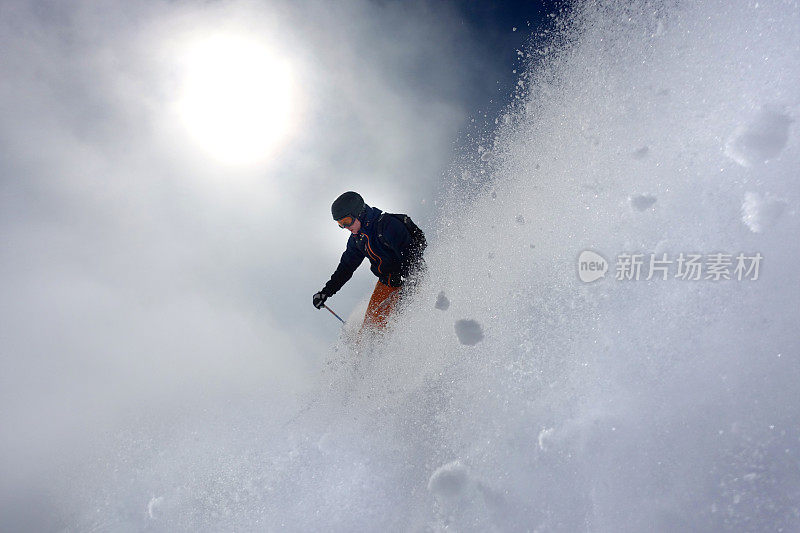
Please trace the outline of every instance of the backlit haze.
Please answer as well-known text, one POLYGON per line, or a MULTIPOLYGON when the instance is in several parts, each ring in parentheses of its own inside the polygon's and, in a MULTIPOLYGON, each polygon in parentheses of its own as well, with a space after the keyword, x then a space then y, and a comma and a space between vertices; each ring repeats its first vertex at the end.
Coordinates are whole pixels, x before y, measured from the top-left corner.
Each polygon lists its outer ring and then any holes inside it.
POLYGON ((800 8, 796 2, 611 2, 544 5, 538 15, 493 32, 480 32, 502 20, 459 2, 179 3, 5 3, 0 9, 0 140, 3 319, 0 328, 0 521, 14 531, 797 531, 800 527, 800 360, 797 207, 800 203, 800 8), (374 281, 366 266, 328 304, 349 321, 346 326, 310 304, 335 267, 348 235, 330 219, 329 203, 344 190, 359 190, 371 206, 410 214, 429 234, 428 274, 384 335, 356 354, 349 340, 374 281), (681 279, 682 260, 695 254, 707 261, 700 279, 681 279), (729 280, 712 274, 714 255, 730 256, 729 280), (738 256, 761 259, 758 274, 736 270, 738 256), (639 279, 619 265, 635 255, 643 259, 639 279), (598 267, 581 272, 579 257, 598 267))

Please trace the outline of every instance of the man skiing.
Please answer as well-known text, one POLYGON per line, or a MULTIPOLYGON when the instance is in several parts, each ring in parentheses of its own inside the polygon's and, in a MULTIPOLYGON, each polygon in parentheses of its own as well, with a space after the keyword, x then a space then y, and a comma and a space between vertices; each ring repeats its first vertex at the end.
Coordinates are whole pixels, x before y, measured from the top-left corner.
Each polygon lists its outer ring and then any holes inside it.
POLYGON ((322 290, 313 296, 313 306, 321 310, 327 298, 333 296, 350 279, 365 257, 369 259, 372 272, 379 278, 369 302, 362 327, 383 328, 402 294, 401 288, 409 282, 413 282, 424 265, 422 255, 426 245, 424 234, 407 215, 385 213, 378 209, 367 205, 358 193, 349 191, 339 196, 333 203, 331 209, 333 218, 341 228, 351 231, 346 249, 335 272, 322 290))

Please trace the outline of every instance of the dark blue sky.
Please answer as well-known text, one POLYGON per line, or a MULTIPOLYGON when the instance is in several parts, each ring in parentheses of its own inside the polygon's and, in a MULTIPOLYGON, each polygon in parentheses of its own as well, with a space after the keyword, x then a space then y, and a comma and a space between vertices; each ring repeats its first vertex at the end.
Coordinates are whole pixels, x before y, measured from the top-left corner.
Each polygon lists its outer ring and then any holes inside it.
POLYGON ((492 1, 456 0, 455 5, 462 18, 462 23, 473 37, 480 55, 472 60, 465 58, 464 66, 469 69, 469 78, 474 90, 474 108, 478 111, 486 112, 491 118, 509 101, 509 97, 513 92, 522 64, 516 50, 522 50, 530 40, 532 30, 545 24, 547 15, 556 11, 566 2, 542 1, 510 1, 504 2, 492 1), (496 65, 497 69, 492 76, 486 76, 486 63, 496 65))

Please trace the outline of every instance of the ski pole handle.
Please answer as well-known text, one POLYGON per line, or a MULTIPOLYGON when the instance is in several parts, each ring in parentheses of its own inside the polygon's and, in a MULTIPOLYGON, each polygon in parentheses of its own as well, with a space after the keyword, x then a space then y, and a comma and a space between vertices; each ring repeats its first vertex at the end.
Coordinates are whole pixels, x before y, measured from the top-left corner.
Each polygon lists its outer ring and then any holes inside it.
POLYGON ((334 311, 327 306, 328 305, 323 304, 323 307, 326 309, 344 324, 345 322, 342 318, 337 315, 334 311))

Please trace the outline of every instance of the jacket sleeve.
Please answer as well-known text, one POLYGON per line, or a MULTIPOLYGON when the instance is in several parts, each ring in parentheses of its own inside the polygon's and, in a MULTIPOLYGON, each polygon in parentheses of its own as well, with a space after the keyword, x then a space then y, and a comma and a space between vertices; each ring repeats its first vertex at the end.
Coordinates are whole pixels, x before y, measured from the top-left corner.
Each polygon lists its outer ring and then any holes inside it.
POLYGON ((363 253, 356 246, 353 238, 348 239, 347 247, 341 258, 340 263, 330 279, 321 291, 330 297, 340 290, 345 283, 350 279, 355 271, 360 265, 365 257, 363 253))

